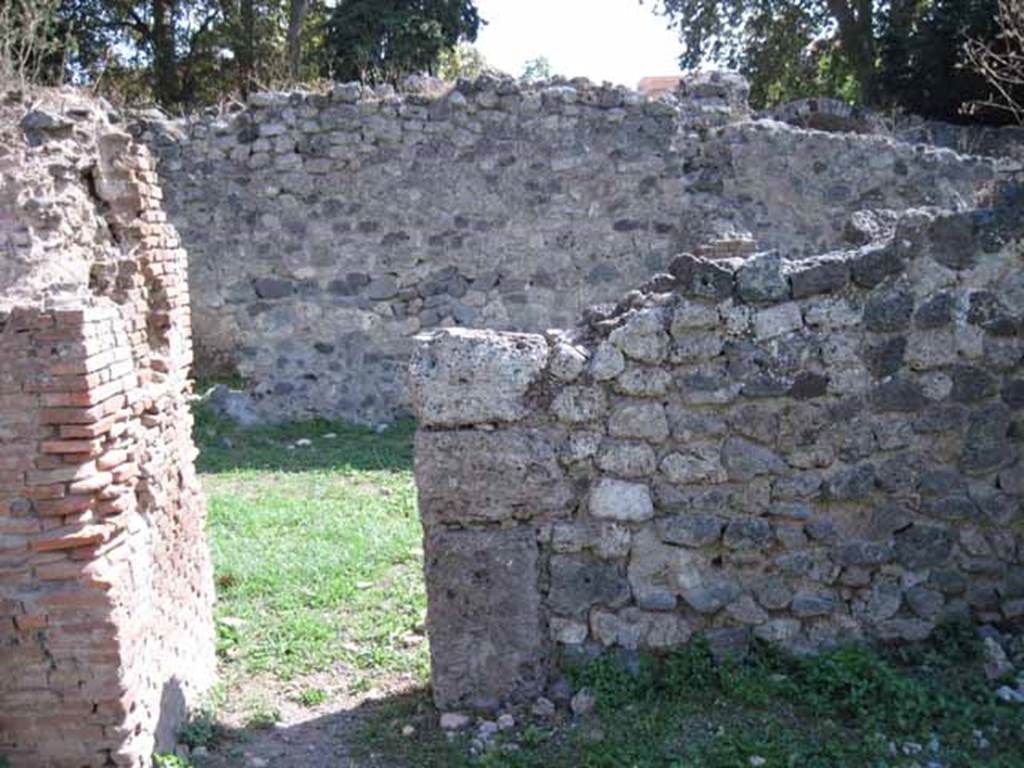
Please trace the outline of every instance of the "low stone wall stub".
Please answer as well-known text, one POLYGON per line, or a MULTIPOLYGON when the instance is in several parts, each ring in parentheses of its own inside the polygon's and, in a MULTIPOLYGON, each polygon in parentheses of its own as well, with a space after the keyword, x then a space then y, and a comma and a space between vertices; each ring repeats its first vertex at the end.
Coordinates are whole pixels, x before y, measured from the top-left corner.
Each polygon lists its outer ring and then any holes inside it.
POLYGON ((716 652, 741 651, 753 637, 803 651, 863 638, 906 641, 924 638, 948 618, 1019 625, 1024 616, 1024 241, 1017 196, 1010 191, 991 208, 958 213, 911 210, 895 221, 895 234, 853 250, 792 262, 770 251, 742 259, 712 260, 686 255, 614 306, 595 307, 575 330, 528 335, 445 329, 420 338, 410 371, 411 394, 419 419, 416 475, 424 530, 434 697, 441 709, 489 707, 538 695, 562 651, 618 648, 666 651, 702 633, 716 652))

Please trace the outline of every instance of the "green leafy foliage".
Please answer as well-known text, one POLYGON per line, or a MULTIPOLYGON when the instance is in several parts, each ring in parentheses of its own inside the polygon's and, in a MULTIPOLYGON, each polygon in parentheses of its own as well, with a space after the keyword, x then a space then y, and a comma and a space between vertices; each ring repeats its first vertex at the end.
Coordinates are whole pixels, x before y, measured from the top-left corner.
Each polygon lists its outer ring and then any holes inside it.
POLYGON ((184 724, 180 726, 177 735, 180 742, 192 749, 199 747, 210 747, 220 738, 221 730, 217 722, 215 712, 211 709, 201 709, 192 713, 184 724))
POLYGON ((793 656, 757 643, 743 659, 716 661, 702 637, 665 657, 605 655, 589 662, 564 666, 575 689, 586 688, 594 694, 597 707, 589 717, 563 720, 553 727, 530 726, 516 742, 515 752, 503 752, 501 740, 481 758, 468 757, 464 741, 451 744, 435 729, 418 729, 415 741, 395 739, 387 718, 396 715, 383 710, 365 730, 369 748, 397 757, 418 756, 417 766, 527 766, 575 765, 587 767, 640 766, 731 768, 757 764, 772 768, 926 764, 930 761, 952 766, 1008 766, 1024 764, 1024 741, 1019 738, 1024 719, 1019 707, 999 702, 981 672, 977 639, 972 628, 956 625, 943 628, 927 643, 884 649, 856 644, 813 656, 793 656))
MULTIPOLYGON (((172 753, 158 753, 153 755, 153 764, 154 768, 192 768, 191 762, 172 753)), ((1 761, 0 766, 4 765, 1 761)))
POLYGON ((526 62, 520 77, 521 80, 527 83, 550 78, 554 74, 549 60, 544 56, 540 56, 531 59, 526 62))
POLYGON ((482 21, 472 0, 341 0, 335 7, 327 23, 325 57, 326 71, 335 81, 359 80, 375 83, 396 83, 407 74, 424 71, 436 74, 442 53, 453 48, 461 41, 474 41, 482 21))
POLYGON ((873 84, 876 40, 874 28, 883 12, 883 5, 872 0, 856 4, 848 0, 665 0, 657 9, 678 25, 683 46, 680 63, 683 68, 695 68, 712 61, 741 71, 752 81, 751 101, 756 108, 811 95, 842 96, 858 103, 870 100, 873 84))
MULTIPOLYGON (((998 33, 997 12, 998 0, 933 0, 919 17, 900 23, 899 19, 887 19, 881 37, 879 80, 881 88, 880 98, 887 103, 919 115, 947 121, 962 122, 973 118, 962 111, 964 103, 985 98, 988 88, 983 78, 963 65, 963 49, 968 40, 993 40, 998 33)), ((980 117, 995 119, 997 115, 988 113, 980 117)))
POLYGON ((304 706, 309 707, 316 707, 326 702, 329 698, 327 692, 319 688, 306 688, 301 691, 298 697, 298 701, 304 706))
POLYGON ((683 47, 680 64, 687 69, 714 62, 739 70, 751 80, 751 104, 759 108, 810 96, 832 96, 853 104, 900 109, 944 120, 993 119, 993 112, 967 116, 960 107, 989 93, 982 78, 962 66, 964 46, 968 39, 994 40, 998 34, 997 0, 863 0, 666 0, 656 8, 678 26, 683 47))
POLYGON ((473 41, 482 22, 472 0, 343 0, 329 4, 307 0, 239 0, 227 3, 209 0, 14 0, 0 5, 0 76, 7 44, 32 43, 31 71, 34 81, 51 82, 64 78, 90 86, 118 101, 131 104, 156 102, 171 109, 196 107, 261 88, 285 87, 298 81, 309 83, 322 76, 390 83, 413 71, 437 71, 441 56, 462 41, 473 41), (31 31, 24 20, 32 19, 31 31))
POLYGON ((441 52, 438 61, 437 75, 442 79, 448 82, 454 82, 461 78, 472 79, 492 70, 491 69, 482 53, 470 43, 462 42, 453 48, 447 49, 441 52))

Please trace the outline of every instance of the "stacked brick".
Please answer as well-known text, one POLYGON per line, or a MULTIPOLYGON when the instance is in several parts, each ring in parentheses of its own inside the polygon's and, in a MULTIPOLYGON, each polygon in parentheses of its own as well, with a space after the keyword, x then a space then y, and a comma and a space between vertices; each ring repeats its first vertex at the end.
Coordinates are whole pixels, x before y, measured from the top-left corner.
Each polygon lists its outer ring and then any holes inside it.
POLYGON ((488 708, 542 694, 558 659, 604 652, 666 651, 701 633, 716 654, 741 653, 753 639, 810 651, 860 637, 892 641, 922 640, 944 621, 958 619, 1021 627, 1024 611, 1024 237, 1018 188, 995 191, 991 208, 956 213, 918 209, 899 217, 893 234, 850 250, 792 262, 770 251, 742 258, 713 260, 685 254, 617 304, 592 308, 574 331, 520 334, 452 329, 423 336, 411 365, 412 394, 421 426, 416 439, 416 475, 423 526, 434 698, 441 709, 488 708))
POLYGON ((14 766, 148 766, 155 748, 169 749, 187 707, 213 678, 212 577, 204 530, 205 506, 196 481, 188 399, 191 352, 185 254, 160 208, 160 192, 149 155, 102 120, 79 118, 78 124, 63 133, 26 133, 29 143, 39 145, 26 158, 88 166, 80 181, 91 209, 81 215, 103 218, 108 238, 88 253, 65 225, 67 212, 10 204, 0 225, 49 243, 59 259, 61 237, 67 238, 65 258, 88 258, 89 284, 70 291, 63 285, 0 313, 0 753, 14 766), (61 142, 75 150, 60 152, 61 142))

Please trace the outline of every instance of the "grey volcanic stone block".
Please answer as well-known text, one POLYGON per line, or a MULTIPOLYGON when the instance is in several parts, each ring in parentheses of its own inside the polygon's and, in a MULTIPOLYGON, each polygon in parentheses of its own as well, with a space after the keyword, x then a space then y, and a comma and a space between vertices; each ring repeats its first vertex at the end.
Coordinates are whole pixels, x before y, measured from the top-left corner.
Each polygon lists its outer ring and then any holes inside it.
POLYGON ((614 608, 622 605, 629 600, 630 592, 623 565, 602 561, 597 561, 578 556, 558 555, 551 558, 550 568, 551 586, 547 604, 554 613, 566 615, 580 615, 585 617, 590 606, 598 604, 614 608))
POLYGON ((542 336, 530 334, 496 333, 454 328, 420 336, 410 367, 410 387, 415 410, 424 426, 453 426, 492 421, 509 422, 518 420, 526 414, 525 396, 529 388, 540 376, 546 366, 549 352, 547 343, 542 336))
POLYGON ((794 263, 788 266, 788 272, 793 298, 798 299, 820 294, 837 292, 846 286, 850 278, 850 270, 848 262, 840 255, 827 255, 794 263))
POLYGON ((591 514, 596 518, 630 521, 641 521, 649 519, 655 514, 648 486, 642 483, 630 482, 609 478, 602 478, 591 491, 589 506, 591 514))
POLYGON ((905 568, 916 569, 933 568, 942 564, 948 560, 952 552, 954 542, 952 533, 944 528, 915 525, 897 534, 895 540, 896 561, 905 568))
POLYGON ((903 263, 895 249, 887 244, 866 247, 855 253, 851 261, 851 270, 853 282, 860 286, 871 288, 880 283, 888 276, 897 274, 903 269, 903 263))
POLYGON ((497 521, 551 517, 567 514, 574 492, 557 460, 556 434, 522 429, 506 429, 489 432, 476 430, 434 431, 420 429, 416 437, 416 475, 421 513, 428 524, 497 521))
POLYGON ((669 266, 669 272, 678 280, 680 292, 684 295, 713 300, 723 300, 732 295, 733 290, 734 276, 732 271, 710 260, 684 253, 676 257, 669 266))
POLYGON ((259 298, 268 299, 274 299, 281 298, 292 295, 295 291, 295 286, 292 281, 279 278, 269 277, 256 278, 253 282, 253 287, 256 294, 259 298))
POLYGON ((784 465, 779 456, 769 449, 742 438, 732 437, 725 442, 722 449, 722 462, 726 469, 730 479, 739 481, 748 480, 756 476, 780 471, 784 465))
POLYGON ((953 319, 953 314, 956 307, 956 299, 951 293, 938 293, 919 306, 914 318, 914 325, 920 329, 931 329, 943 327, 949 325, 953 319))
POLYGON ((781 256, 776 250, 751 256, 739 269, 736 274, 738 296, 745 301, 754 303, 778 301, 789 297, 789 282, 783 274, 783 261, 781 256))
POLYGON ((429 609, 427 621, 431 652, 432 689, 435 705, 442 711, 465 709, 496 709, 504 700, 529 701, 542 694, 547 679, 548 645, 541 621, 540 596, 537 585, 538 550, 532 528, 516 528, 509 530, 432 530, 425 540, 425 567, 429 609))
POLYGON ((662 518, 657 521, 657 530, 660 537, 665 543, 693 547, 704 547, 714 544, 720 539, 725 522, 719 517, 711 515, 692 515, 680 514, 662 518))
POLYGON ((908 285, 895 285, 877 290, 869 297, 864 310, 864 325, 867 330, 878 332, 892 332, 904 330, 909 327, 910 321, 914 308, 913 295, 908 285))
POLYGON ((977 261, 976 229, 974 221, 968 213, 956 213, 937 217, 931 224, 929 234, 932 258, 941 264, 955 270, 963 270, 974 266, 977 261))
POLYGON ((979 408, 970 417, 963 453, 960 458, 960 466, 963 471, 973 474, 977 474, 998 469, 1013 463, 1016 453, 1009 439, 1010 424, 1009 409, 1000 402, 979 408))

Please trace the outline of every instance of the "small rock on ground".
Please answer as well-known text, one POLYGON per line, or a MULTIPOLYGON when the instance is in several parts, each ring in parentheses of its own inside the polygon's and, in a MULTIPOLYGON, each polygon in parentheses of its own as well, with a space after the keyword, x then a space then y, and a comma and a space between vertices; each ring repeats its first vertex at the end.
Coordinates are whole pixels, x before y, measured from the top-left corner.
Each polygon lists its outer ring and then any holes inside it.
POLYGON ((548 718, 554 715, 555 707, 553 703, 548 699, 544 697, 541 697, 536 700, 531 709, 532 714, 536 717, 541 718, 548 718))
POLYGON ((570 705, 572 711, 575 715, 580 716, 587 714, 594 709, 595 699, 592 693, 585 689, 580 691, 572 697, 570 705))
POLYGON ((442 729, 447 731, 452 730, 459 730, 466 727, 470 723, 470 718, 465 714, 454 712, 442 713, 440 720, 440 725, 442 729))

